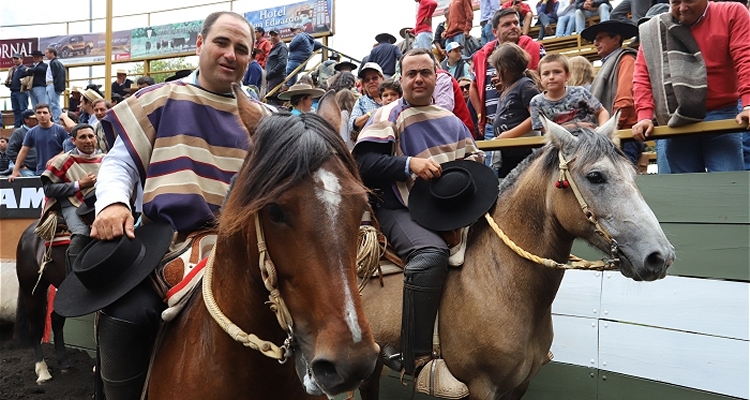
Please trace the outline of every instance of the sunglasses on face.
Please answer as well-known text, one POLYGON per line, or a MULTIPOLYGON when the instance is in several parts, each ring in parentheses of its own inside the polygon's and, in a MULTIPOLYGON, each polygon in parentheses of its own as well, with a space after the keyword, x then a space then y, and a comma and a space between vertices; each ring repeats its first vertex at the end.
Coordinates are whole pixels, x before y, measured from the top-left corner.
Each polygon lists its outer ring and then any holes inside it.
POLYGON ((469 90, 470 88, 470 84, 466 85, 461 85, 460 88, 462 91, 469 90))

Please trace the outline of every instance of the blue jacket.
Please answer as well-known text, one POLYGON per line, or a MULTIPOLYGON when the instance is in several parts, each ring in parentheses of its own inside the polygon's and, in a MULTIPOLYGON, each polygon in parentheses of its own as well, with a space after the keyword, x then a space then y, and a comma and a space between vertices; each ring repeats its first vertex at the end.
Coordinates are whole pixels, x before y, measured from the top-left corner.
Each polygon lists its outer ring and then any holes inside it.
POLYGON ((312 36, 305 32, 295 35, 289 45, 289 61, 295 61, 301 63, 306 61, 311 55, 313 51, 322 47, 322 43, 315 41, 312 36))
POLYGON ((259 89, 261 88, 262 76, 263 71, 260 65, 256 60, 252 60, 249 65, 243 79, 243 84, 246 86, 254 85, 255 87, 259 89))

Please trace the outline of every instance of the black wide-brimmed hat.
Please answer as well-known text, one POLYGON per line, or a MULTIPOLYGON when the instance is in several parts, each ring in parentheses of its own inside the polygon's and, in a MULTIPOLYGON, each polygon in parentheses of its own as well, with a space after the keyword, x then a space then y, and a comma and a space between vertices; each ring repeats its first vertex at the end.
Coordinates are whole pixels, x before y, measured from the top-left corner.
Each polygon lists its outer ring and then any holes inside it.
POLYGON ((458 160, 442 164, 442 173, 440 178, 428 181, 418 178, 411 190, 408 201, 410 213, 413 220, 424 227, 436 231, 450 231, 467 226, 477 220, 491 208, 498 198, 498 179, 495 171, 482 163, 472 161, 458 160))
POLYGON ((379 43, 387 42, 391 44, 393 44, 396 42, 396 38, 392 35, 389 33, 381 33, 377 35, 376 34, 375 41, 379 43))
POLYGON ((54 302, 54 310, 63 317, 73 317, 88 314, 108 306, 141 283, 156 267, 166 252, 172 240, 173 231, 171 225, 162 223, 151 223, 135 229, 135 238, 131 239, 124 235, 120 238, 112 241, 92 241, 84 248, 74 262, 71 271, 59 287, 54 302))
POLYGON ((95 207, 96 197, 95 190, 93 190, 84 196, 84 200, 82 204, 76 209, 76 213, 79 217, 83 217, 89 215, 95 211, 95 207))
POLYGON ((338 62, 334 67, 335 70, 338 71, 345 67, 350 68, 350 71, 355 71, 358 67, 357 65, 350 61, 344 61, 338 62))
POLYGON ((635 36, 638 32, 637 26, 630 20, 610 20, 601 22, 584 29, 580 34, 586 41, 593 42, 597 34, 601 32, 606 32, 612 34, 620 35, 623 41, 635 36))
POLYGON ((174 75, 165 78, 165 82, 168 82, 180 79, 182 79, 188 76, 192 73, 192 70, 188 69, 178 70, 174 75))

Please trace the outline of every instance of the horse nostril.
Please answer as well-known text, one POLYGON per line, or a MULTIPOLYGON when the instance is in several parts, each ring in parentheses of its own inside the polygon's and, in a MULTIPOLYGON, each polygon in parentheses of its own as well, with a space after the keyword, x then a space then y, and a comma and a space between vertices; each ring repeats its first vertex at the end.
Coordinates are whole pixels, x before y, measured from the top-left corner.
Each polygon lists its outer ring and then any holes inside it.
POLYGON ((650 254, 646 257, 645 264, 646 269, 652 272, 658 272, 661 277, 662 273, 666 268, 668 266, 666 258, 662 254, 662 253, 657 251, 650 254))
POLYGON ((314 376, 319 385, 324 388, 331 388, 344 383, 344 379, 338 372, 334 363, 323 359, 313 361, 311 368, 314 376))

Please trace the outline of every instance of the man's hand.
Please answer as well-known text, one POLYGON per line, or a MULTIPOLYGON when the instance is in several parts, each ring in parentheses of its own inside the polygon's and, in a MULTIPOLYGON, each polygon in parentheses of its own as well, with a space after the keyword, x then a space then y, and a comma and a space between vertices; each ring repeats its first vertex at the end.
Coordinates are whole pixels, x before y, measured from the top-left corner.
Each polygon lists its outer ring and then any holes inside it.
POLYGON ((96 217, 92 226, 91 233, 91 237, 101 240, 112 240, 120 237, 125 233, 131 239, 135 237, 134 230, 134 220, 130 209, 122 203, 115 203, 104 208, 96 217))
POLYGON ((96 177, 97 176, 92 173, 88 173, 86 176, 78 180, 79 186, 80 189, 84 189, 86 188, 93 187, 96 181, 96 177))
POLYGON ((745 124, 746 123, 750 122, 750 108, 744 108, 736 117, 735 119, 738 124, 742 125, 744 121, 745 124))
POLYGON ((633 138, 638 141, 642 142, 646 140, 651 134, 653 132, 654 126, 652 121, 648 119, 644 119, 640 121, 633 125, 632 130, 633 138))
POLYGON ((13 182, 19 175, 20 177, 20 173, 19 171, 14 169, 14 170, 7 178, 9 182, 13 182))
POLYGON ((409 167, 411 171, 424 180, 428 180, 440 177, 442 172, 441 165, 434 161, 429 159, 413 157, 410 160, 409 167))

